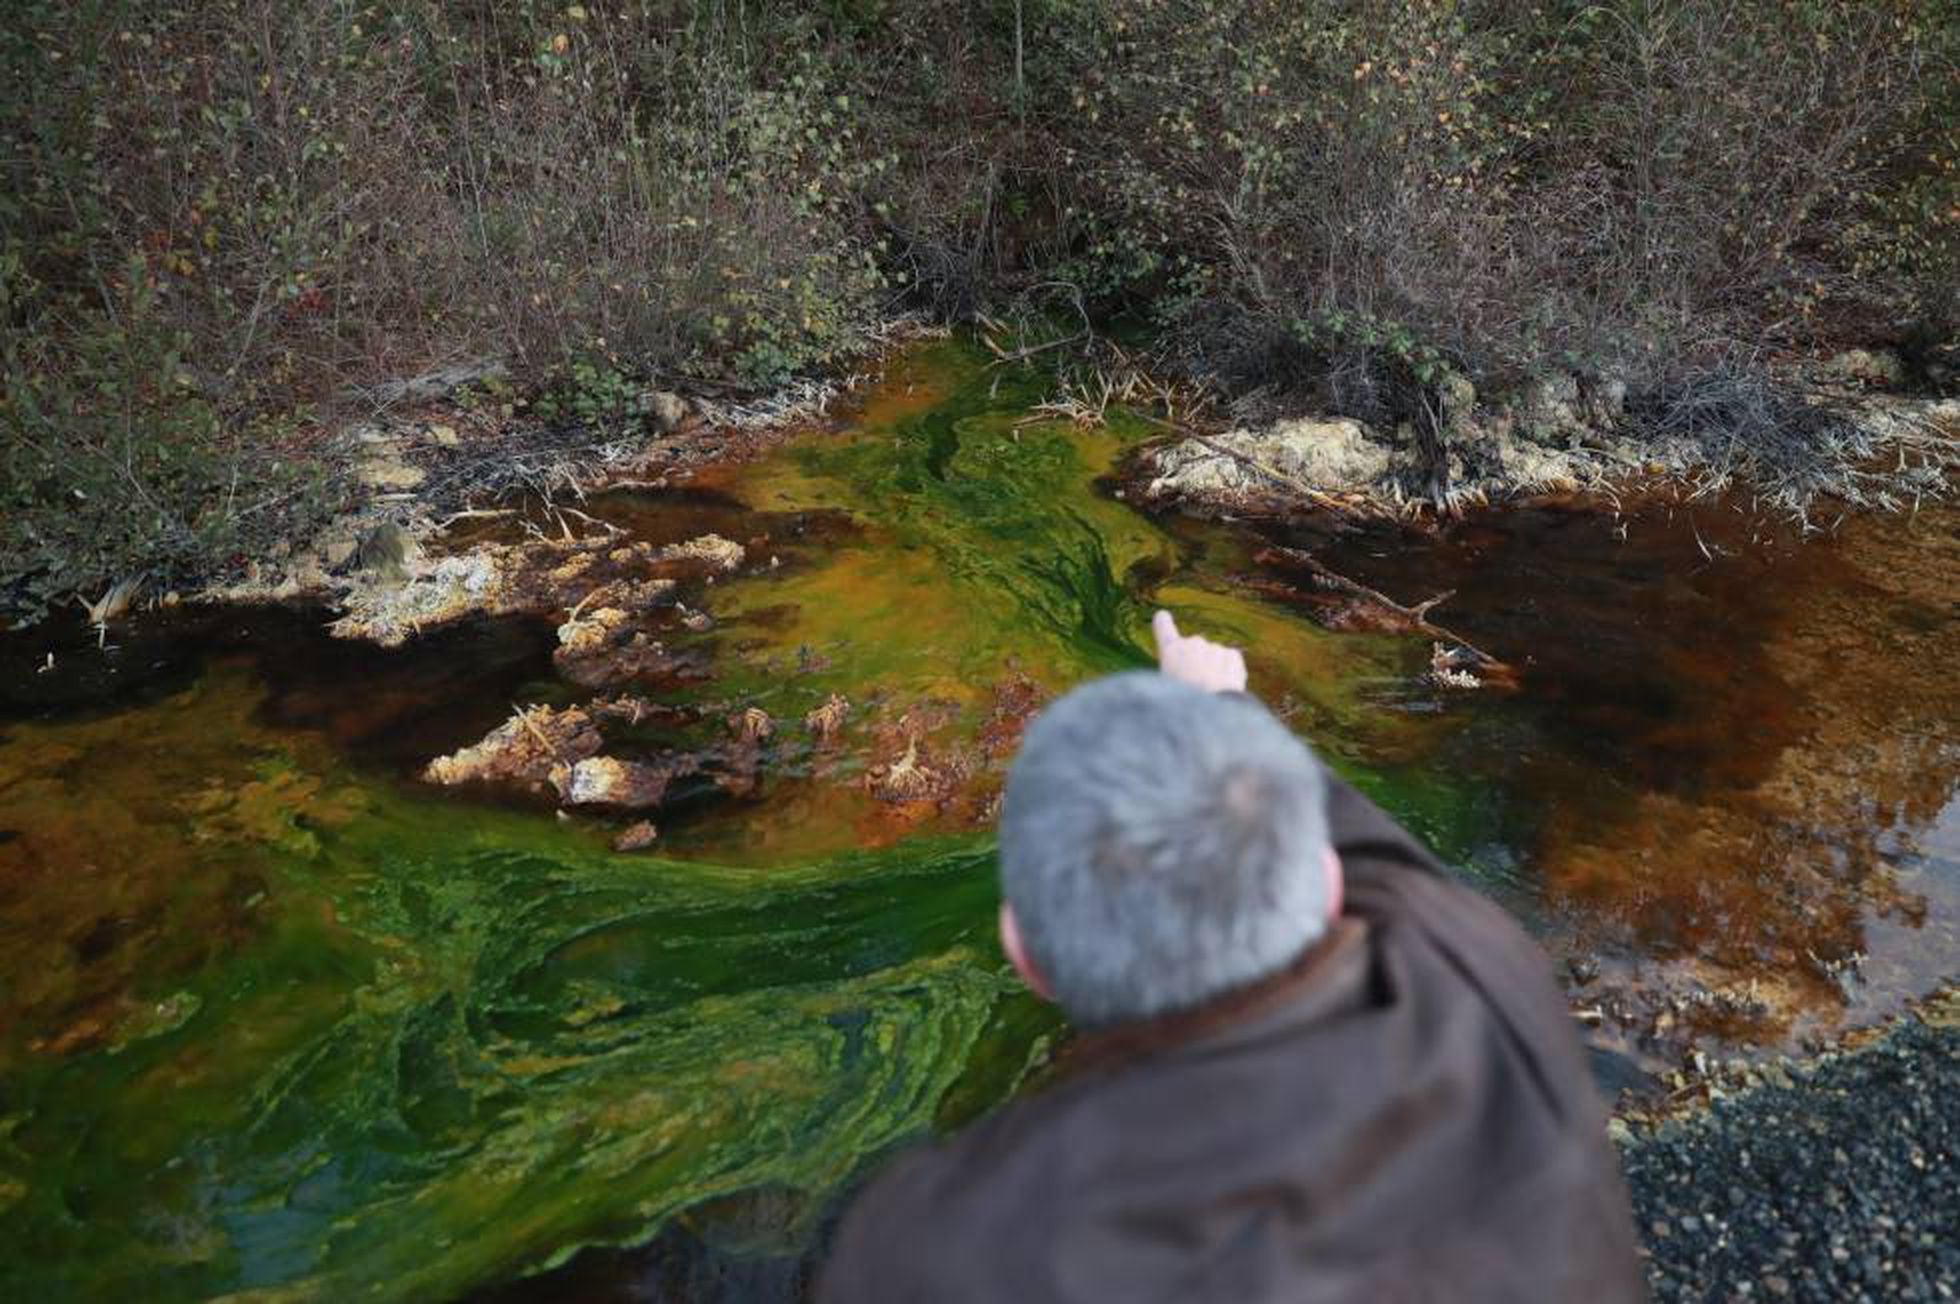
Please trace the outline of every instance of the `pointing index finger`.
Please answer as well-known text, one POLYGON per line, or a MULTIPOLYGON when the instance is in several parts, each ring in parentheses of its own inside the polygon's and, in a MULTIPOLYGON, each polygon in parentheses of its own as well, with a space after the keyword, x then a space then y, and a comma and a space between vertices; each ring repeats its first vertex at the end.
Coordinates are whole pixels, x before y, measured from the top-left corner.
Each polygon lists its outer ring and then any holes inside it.
POLYGON ((1171 647, 1180 637, 1173 616, 1169 611, 1160 609, 1154 614, 1152 628, 1160 655, 1171 647))

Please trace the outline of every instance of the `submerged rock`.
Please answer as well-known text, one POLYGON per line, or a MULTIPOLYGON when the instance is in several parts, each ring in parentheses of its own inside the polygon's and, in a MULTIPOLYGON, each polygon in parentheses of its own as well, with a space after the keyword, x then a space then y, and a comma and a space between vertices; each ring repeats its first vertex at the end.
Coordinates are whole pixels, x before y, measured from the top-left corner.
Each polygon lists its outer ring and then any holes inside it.
POLYGON ((628 853, 642 850, 654 844, 658 837, 658 830, 651 821, 642 820, 630 825, 617 834, 611 844, 613 851, 621 853, 628 853))
POLYGON ((662 562, 702 562, 712 571, 726 573, 736 570, 746 558, 746 551, 743 545, 711 533, 691 540, 666 546, 656 551, 655 560, 662 562))

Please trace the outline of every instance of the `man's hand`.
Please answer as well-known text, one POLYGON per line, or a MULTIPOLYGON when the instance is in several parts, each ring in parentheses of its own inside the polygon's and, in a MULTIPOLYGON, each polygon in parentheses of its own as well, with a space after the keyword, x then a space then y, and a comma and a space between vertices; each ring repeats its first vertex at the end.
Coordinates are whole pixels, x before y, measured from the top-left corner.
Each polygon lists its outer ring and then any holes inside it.
POLYGON ((1160 672, 1204 690, 1218 692, 1245 691, 1247 682, 1247 670, 1240 650, 1211 642, 1203 637, 1180 635, 1169 611, 1158 610, 1152 624, 1157 644, 1160 672))

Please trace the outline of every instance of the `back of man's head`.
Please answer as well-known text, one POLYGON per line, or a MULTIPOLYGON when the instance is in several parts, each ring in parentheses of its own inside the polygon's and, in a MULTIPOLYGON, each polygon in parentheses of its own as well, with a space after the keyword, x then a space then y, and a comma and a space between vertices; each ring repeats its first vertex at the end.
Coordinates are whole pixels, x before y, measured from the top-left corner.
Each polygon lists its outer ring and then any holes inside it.
POLYGON ((1318 761, 1294 735, 1251 698, 1208 693, 1157 673, 1135 671, 1092 682, 1057 699, 1031 724, 1007 780, 999 825, 1003 889, 1031 957, 1071 1020, 1092 1027, 1191 1007, 1282 969, 1324 933, 1335 888, 1327 867, 1326 786, 1318 761))

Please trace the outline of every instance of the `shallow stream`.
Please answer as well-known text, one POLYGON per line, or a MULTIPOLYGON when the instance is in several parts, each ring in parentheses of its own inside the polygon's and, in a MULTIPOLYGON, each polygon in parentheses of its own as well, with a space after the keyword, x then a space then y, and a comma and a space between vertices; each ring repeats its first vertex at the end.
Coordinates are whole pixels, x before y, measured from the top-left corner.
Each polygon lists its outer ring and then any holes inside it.
POLYGON ((585 1257, 555 1280, 573 1296, 634 1270, 701 1291, 700 1253, 760 1291, 787 1291, 836 1194, 880 1151, 982 1112, 1044 1069, 1063 1040, 1053 1018, 1014 984, 992 940, 991 806, 1021 723, 1041 701, 1086 676, 1144 663, 1150 610, 1246 647, 1256 689, 1335 765, 1528 922, 1557 958, 1610 1085, 1637 1084, 1691 1052, 1781 1051, 1881 1017, 1960 971, 1960 513, 1849 521, 1833 536, 1800 544, 1730 503, 1650 507, 1626 517, 1550 504, 1423 531, 1156 520, 1121 501, 1111 472, 1148 427, 1077 428, 1030 418, 1041 378, 991 370, 969 345, 944 341, 904 354, 841 421, 676 488, 596 495, 584 510, 656 543, 713 531, 748 544, 751 566, 702 593, 714 625, 686 636, 693 667, 648 694, 716 714, 759 707, 777 724, 753 790, 680 792, 651 852, 613 853, 617 822, 418 781, 427 760, 477 741, 520 705, 584 697, 552 673, 552 620, 508 618, 434 632, 393 653, 328 638, 318 612, 178 610, 117 630, 106 650, 80 629, 0 636, 0 1297, 445 1299, 510 1282, 589 1247, 692 1237, 694 1264, 585 1257), (1514 693, 1436 686, 1426 640, 1322 629, 1311 583, 1263 548, 1294 545, 1406 604, 1454 589, 1435 616, 1521 672, 1514 693), (836 697, 849 705, 833 746, 801 722, 836 697))

